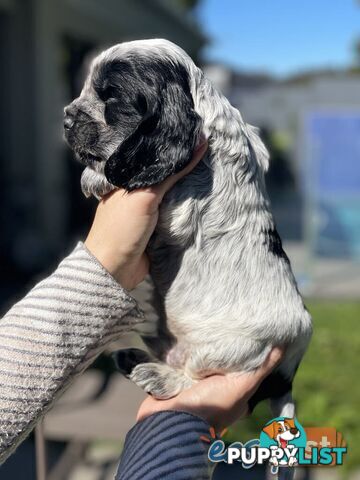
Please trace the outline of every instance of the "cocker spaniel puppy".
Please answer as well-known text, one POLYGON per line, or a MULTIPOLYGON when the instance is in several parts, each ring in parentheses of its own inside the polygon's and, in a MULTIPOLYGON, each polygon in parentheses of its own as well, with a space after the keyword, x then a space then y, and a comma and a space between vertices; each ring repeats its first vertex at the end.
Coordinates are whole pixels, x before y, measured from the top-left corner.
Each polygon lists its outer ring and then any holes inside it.
POLYGON ((94 60, 80 96, 65 108, 65 135, 77 158, 86 165, 82 178, 82 191, 100 198, 118 186, 129 190, 155 185, 187 165, 202 131, 209 140, 209 149, 204 159, 166 195, 161 206, 160 219, 148 249, 151 260, 151 275, 155 286, 159 321, 156 327, 140 332, 152 354, 133 349, 117 352, 117 363, 137 385, 159 398, 169 398, 198 380, 215 372, 236 374, 258 368, 274 346, 286 346, 286 354, 280 365, 262 384, 250 401, 250 409, 261 399, 271 398, 275 415, 294 417, 294 407, 291 394, 293 377, 310 339, 312 330, 311 319, 299 294, 291 268, 275 226, 265 187, 264 175, 268 167, 268 154, 255 129, 244 122, 239 112, 212 85, 184 51, 169 41, 155 39, 119 44, 103 52, 94 60))

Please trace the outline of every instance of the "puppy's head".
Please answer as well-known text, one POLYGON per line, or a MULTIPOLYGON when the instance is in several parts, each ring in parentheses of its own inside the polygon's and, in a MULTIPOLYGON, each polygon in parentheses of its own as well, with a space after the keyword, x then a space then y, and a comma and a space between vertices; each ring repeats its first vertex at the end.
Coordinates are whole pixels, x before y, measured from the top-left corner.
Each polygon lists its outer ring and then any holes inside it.
POLYGON ((195 111, 190 86, 189 57, 179 48, 167 41, 149 40, 120 44, 102 53, 94 60, 80 96, 65 108, 64 124, 65 138, 80 161, 92 169, 103 172, 109 183, 130 190, 159 183, 168 176, 181 170, 189 163, 201 129, 201 120, 195 111))

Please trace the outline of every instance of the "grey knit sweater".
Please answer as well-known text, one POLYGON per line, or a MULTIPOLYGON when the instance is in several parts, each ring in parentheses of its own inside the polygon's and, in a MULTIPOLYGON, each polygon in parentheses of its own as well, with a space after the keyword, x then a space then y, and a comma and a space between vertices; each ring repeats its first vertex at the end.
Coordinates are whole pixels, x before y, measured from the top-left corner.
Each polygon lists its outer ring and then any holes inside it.
POLYGON ((84 370, 109 343, 144 320, 133 299, 119 285, 90 253, 83 244, 79 243, 73 252, 62 261, 54 273, 37 285, 0 320, 0 464, 4 461, 26 437, 39 419, 52 405, 74 378, 84 370))

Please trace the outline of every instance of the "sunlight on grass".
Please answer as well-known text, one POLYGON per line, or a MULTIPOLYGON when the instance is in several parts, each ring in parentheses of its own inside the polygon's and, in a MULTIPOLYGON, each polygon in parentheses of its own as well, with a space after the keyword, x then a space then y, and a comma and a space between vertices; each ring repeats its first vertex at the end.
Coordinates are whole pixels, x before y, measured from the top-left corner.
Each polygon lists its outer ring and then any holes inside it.
MULTIPOLYGON (((346 468, 360 468, 360 421, 358 420, 360 403, 360 303, 345 303, 319 302, 313 301, 306 304, 313 317, 314 325, 314 332, 310 347, 297 373, 294 385, 294 397, 297 403, 297 415, 300 422, 305 426, 328 426, 335 427, 342 432, 348 444, 348 453, 346 461, 346 468)), ((258 437, 261 426, 273 417, 266 403, 262 402, 255 410, 252 417, 242 421, 229 430, 226 440, 245 440, 258 437)))

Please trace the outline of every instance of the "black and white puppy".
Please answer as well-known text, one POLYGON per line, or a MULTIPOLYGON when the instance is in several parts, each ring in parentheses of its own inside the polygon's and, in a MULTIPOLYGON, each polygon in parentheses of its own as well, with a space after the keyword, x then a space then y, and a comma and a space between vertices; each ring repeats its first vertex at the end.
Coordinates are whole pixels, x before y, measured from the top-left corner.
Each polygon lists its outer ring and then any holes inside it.
POLYGON ((280 365, 263 383, 250 402, 250 408, 263 398, 271 398, 275 415, 294 417, 294 407, 291 395, 293 377, 310 340, 312 329, 310 316, 304 306, 273 220, 265 187, 264 174, 268 167, 268 154, 254 127, 245 123, 240 114, 211 84, 183 50, 166 40, 145 40, 119 44, 105 51, 95 58, 80 96, 65 108, 65 137, 80 161, 87 165, 82 176, 82 189, 85 194, 100 197, 119 186, 128 190, 154 185, 187 165, 202 131, 209 140, 209 151, 199 165, 167 194, 161 206, 159 222, 148 249, 151 260, 151 275, 156 288, 159 323, 154 329, 150 321, 146 331, 139 331, 152 351, 153 357, 135 349, 119 352, 117 356, 119 365, 135 383, 158 398, 168 398, 205 376, 217 372, 235 375, 258 368, 274 346, 286 346, 286 355, 280 365))

